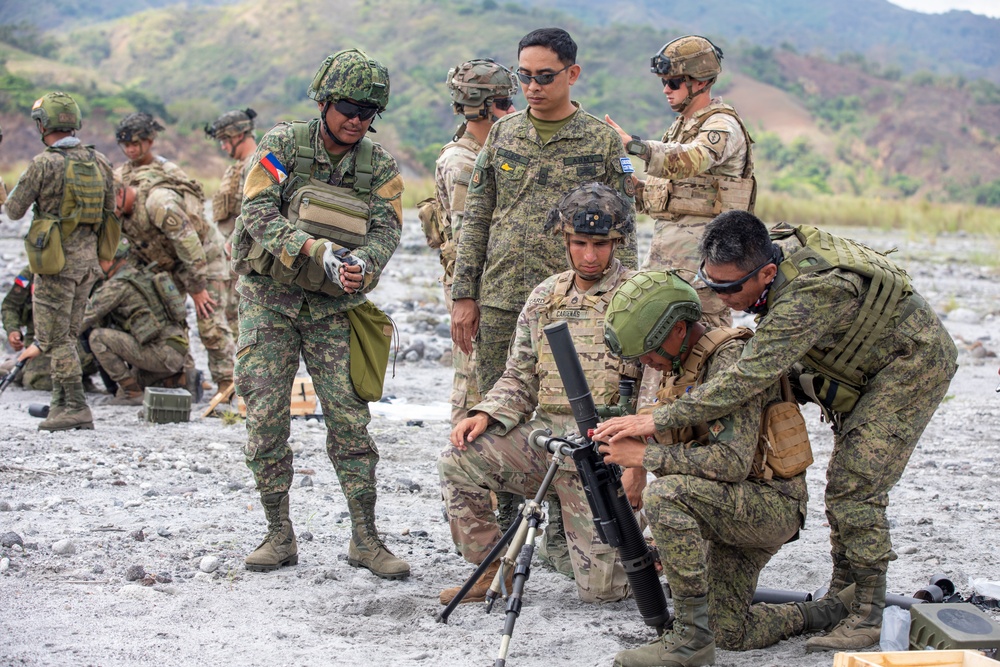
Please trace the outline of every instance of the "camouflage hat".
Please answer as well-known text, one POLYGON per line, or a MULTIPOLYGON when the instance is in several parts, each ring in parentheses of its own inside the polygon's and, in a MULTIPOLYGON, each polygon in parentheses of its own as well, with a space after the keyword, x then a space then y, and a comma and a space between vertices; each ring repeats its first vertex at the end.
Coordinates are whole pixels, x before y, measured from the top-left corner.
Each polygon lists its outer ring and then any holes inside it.
POLYGON ((613 296, 605 316, 605 343, 614 355, 624 358, 636 358, 658 349, 678 321, 695 322, 701 318, 702 311, 698 296, 693 287, 673 272, 646 271, 636 273, 622 284, 613 296))
POLYGON ((348 99, 361 103, 367 103, 378 107, 379 111, 384 111, 389 101, 389 74, 387 68, 358 49, 344 50, 327 57, 319 68, 307 91, 308 96, 318 102, 324 102, 348 99))
POLYGON ((701 81, 708 81, 718 76, 721 71, 722 50, 706 38, 694 35, 688 35, 667 43, 651 59, 650 71, 660 77, 666 78, 686 76, 701 81))
POLYGON ((74 99, 68 94, 61 92, 52 92, 44 95, 33 103, 31 114, 31 118, 41 123, 42 128, 51 131, 71 131, 80 129, 82 125, 80 108, 74 99))
POLYGON ((466 115, 484 108, 485 104, 494 97, 508 98, 515 95, 518 87, 514 75, 510 70, 491 59, 473 59, 450 69, 446 82, 457 113, 466 115))
POLYGON ((165 129, 150 114, 143 112, 136 112, 127 115, 121 120, 116 129, 115 136, 118 143, 152 139, 156 138, 156 133, 165 129))
POLYGON ((547 231, 554 229, 562 232, 606 236, 612 238, 623 238, 634 230, 634 215, 628 203, 616 190, 605 184, 596 182, 579 185, 566 193, 549 213, 543 229, 547 231))
POLYGON ((232 110, 223 114, 212 123, 205 125, 204 130, 209 138, 220 140, 230 137, 234 137, 245 132, 253 131, 254 126, 253 119, 258 115, 251 107, 243 110, 232 110))

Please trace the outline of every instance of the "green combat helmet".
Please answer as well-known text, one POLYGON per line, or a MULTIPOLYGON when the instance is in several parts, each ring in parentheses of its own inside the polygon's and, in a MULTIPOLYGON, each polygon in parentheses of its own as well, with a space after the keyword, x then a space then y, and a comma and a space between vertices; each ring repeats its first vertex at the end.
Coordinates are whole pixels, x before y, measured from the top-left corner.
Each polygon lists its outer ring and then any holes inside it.
MULTIPOLYGON (((615 356, 633 359, 658 350, 678 321, 695 322, 701 318, 702 311, 699 299, 693 287, 673 272, 646 271, 637 273, 623 283, 612 298, 605 317, 605 343, 615 356)), ((678 358, 675 362, 675 372, 679 363, 678 358)))
POLYGON ((515 77, 509 69, 488 58, 470 60, 449 70, 446 82, 450 92, 456 114, 464 115, 467 120, 473 120, 490 117, 490 104, 494 98, 509 98, 516 94, 517 88, 515 77))
POLYGON ((580 185, 567 192, 549 213, 544 226, 546 232, 554 229, 558 232, 597 235, 618 239, 626 236, 634 230, 635 222, 631 207, 617 191, 606 184, 593 182, 580 185))
POLYGON ((43 137, 54 131, 74 131, 80 129, 82 125, 80 108, 74 99, 68 94, 61 92, 52 92, 44 95, 33 103, 30 117, 39 123, 43 131, 43 137))
POLYGON ((117 143, 124 143, 143 140, 150 140, 155 139, 156 133, 165 129, 150 114, 143 112, 136 112, 127 115, 121 120, 116 129, 115 135, 117 143))
POLYGON ((714 80, 721 72, 722 50, 706 38, 695 35, 688 35, 674 40, 664 45, 657 54, 651 58, 651 72, 662 78, 670 78, 686 76, 701 81, 714 80))
POLYGON ((346 99, 356 102, 376 106, 380 112, 384 111, 389 101, 389 74, 387 68, 358 49, 348 49, 328 56, 320 66, 308 89, 307 95, 319 103, 330 103, 346 99))
POLYGON ((208 137, 217 140, 238 136, 243 133, 252 131, 254 127, 253 120, 258 114, 251 108, 243 110, 232 110, 223 114, 212 123, 205 125, 204 130, 208 137))

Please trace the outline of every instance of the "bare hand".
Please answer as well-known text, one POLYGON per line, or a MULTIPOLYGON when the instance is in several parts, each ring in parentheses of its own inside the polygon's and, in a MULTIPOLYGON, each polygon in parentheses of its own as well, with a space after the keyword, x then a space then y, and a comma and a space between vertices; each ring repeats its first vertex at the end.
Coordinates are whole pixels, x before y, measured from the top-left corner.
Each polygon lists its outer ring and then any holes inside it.
POLYGON ((340 276, 340 280, 346 293, 354 293, 359 290, 362 286, 364 278, 362 265, 356 264, 349 264, 345 262, 339 267, 340 276))
POLYGON ((485 431, 489 424, 490 419, 489 415, 483 412, 476 412, 475 414, 460 421, 453 430, 450 436, 450 442, 457 449, 461 451, 465 451, 467 447, 467 443, 471 442, 485 431))
POLYGON ((23 349, 23 350, 18 357, 18 362, 38 357, 42 353, 40 349, 37 345, 32 344, 23 349))
POLYGON ((467 355, 473 352, 473 340, 478 331, 480 312, 477 302, 469 297, 454 301, 451 323, 451 333, 453 342, 467 355))
POLYGON ((625 468, 641 468, 646 447, 645 441, 630 437, 623 437, 612 443, 604 442, 599 443, 598 450, 604 457, 604 462, 617 464, 625 468))
POLYGON ((24 348, 23 341, 23 337, 22 333, 18 330, 9 333, 8 338, 9 343, 14 351, 20 351, 24 348))
POLYGON ((613 128, 617 132, 621 139, 623 143, 623 145, 627 143, 632 140, 631 135, 626 132, 618 125, 611 119, 609 115, 605 115, 605 122, 613 128))
POLYGON ((623 472, 621 481, 627 497, 633 510, 637 511, 642 508, 642 493, 647 483, 647 473, 645 469, 640 467, 626 467, 623 472))
POLYGON ((656 434, 656 427, 651 414, 636 415, 615 417, 599 424, 592 439, 613 444, 624 438, 642 438, 656 434))
POLYGON ((198 317, 202 319, 208 319, 214 311, 214 306, 218 304, 209 294, 206 288, 197 293, 192 293, 191 296, 195 304, 198 317))

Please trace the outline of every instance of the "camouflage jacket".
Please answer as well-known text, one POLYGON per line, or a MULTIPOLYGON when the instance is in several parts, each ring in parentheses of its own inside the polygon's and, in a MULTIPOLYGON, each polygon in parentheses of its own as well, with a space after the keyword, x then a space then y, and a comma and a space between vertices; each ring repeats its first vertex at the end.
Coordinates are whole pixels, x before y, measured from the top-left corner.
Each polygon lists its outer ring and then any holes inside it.
POLYGON ((229 165, 223 175, 218 190, 212 198, 212 206, 213 218, 223 236, 227 238, 231 235, 235 227, 235 221, 240 212, 243 188, 247 172, 252 161, 252 155, 242 160, 229 165))
POLYGON ((445 241, 440 250, 445 271, 442 281, 446 285, 450 285, 454 279, 455 258, 460 237, 468 188, 476 158, 482 147, 473 135, 465 133, 459 141, 449 143, 442 151, 435 164, 435 195, 442 212, 442 225, 446 228, 444 231, 445 241))
MULTIPOLYGON (((737 483, 748 479, 757 449, 764 405, 780 397, 777 385, 771 385, 767 390, 754 395, 725 414, 702 422, 705 442, 697 440, 675 444, 664 444, 649 438, 643 461, 643 467, 658 477, 673 474, 689 475, 722 482, 737 483)), ((720 345, 705 362, 702 379, 695 386, 708 382, 738 361, 748 340, 734 339, 720 345)), ((805 517, 807 492, 804 472, 791 479, 754 480, 773 487, 785 495, 800 500, 800 511, 805 517)), ((663 387, 669 376, 664 376, 663 387)))
MULTIPOLYGON (((370 201, 371 213, 366 244, 353 250, 351 254, 362 259, 373 280, 360 292, 334 297, 278 282, 269 277, 253 273, 239 277, 237 292, 243 297, 290 317, 296 318, 304 302, 308 304, 312 317, 318 319, 355 308, 366 300, 365 294, 375 287, 382 272, 398 245, 401 233, 403 180, 394 158, 376 142, 373 153, 373 172, 370 201)), ((295 227, 281 212, 282 185, 260 162, 270 154, 290 175, 295 164, 296 148, 292 125, 283 123, 274 127, 261 140, 246 179, 240 219, 237 223, 237 230, 248 235, 289 268, 297 269, 312 259, 299 253, 306 241, 313 237, 295 227)), ((319 133, 320 119, 313 119, 308 126, 315 154, 312 177, 339 187, 350 187, 355 183, 354 168, 358 146, 353 147, 333 170, 319 133)))
MULTIPOLYGON (((617 133, 602 121, 579 108, 571 119, 543 146, 526 110, 508 114, 495 123, 476 163, 466 205, 452 294, 454 299, 474 298, 482 305, 510 311, 519 311, 533 288, 543 280, 566 267, 566 253, 563 237, 542 230, 549 211, 563 194, 578 184, 597 181, 611 185, 632 201, 632 167, 617 133)), ((637 244, 633 233, 622 244, 618 255, 624 265, 634 269, 637 265, 637 244)))
MULTIPOLYGON (((552 415, 539 408, 539 390, 541 383, 540 355, 542 350, 543 326, 548 323, 549 308, 557 301, 553 298, 557 284, 564 277, 571 277, 573 271, 548 277, 532 291, 520 313, 503 375, 484 397, 483 401, 470 410, 485 412, 502 424, 502 432, 506 433, 533 415, 560 436, 576 429, 576 423, 571 414, 552 415)), ((632 273, 616 259, 601 281, 587 290, 586 295, 601 295, 617 289, 632 273)), ((607 374, 606 367, 584 373, 590 385, 605 384, 605 377, 593 378, 596 372, 607 374)), ((570 293, 580 293, 574 285, 570 293)), ((605 348, 606 359, 612 358, 605 348)), ((571 329, 570 334, 576 339, 576 334, 571 329)), ((601 364, 590 364, 595 368, 601 364)))
POLYGON ((9 334, 14 331, 19 331, 24 327, 24 344, 28 345, 33 339, 34 328, 33 327, 31 286, 33 281, 33 274, 27 265, 16 277, 11 289, 4 298, 0 307, 0 313, 4 330, 9 334))
MULTIPOLYGON (((712 379, 670 405, 658 407, 653 413, 656 427, 662 429, 702 423, 728 414, 751 398, 764 392, 812 349, 825 353, 836 345, 854 323, 865 299, 870 281, 853 272, 840 269, 801 274, 786 285, 777 299, 766 297, 765 311, 758 316, 755 334, 736 363, 713 375, 712 379)), ((891 415, 912 404, 931 374, 954 372, 957 351, 951 338, 931 308, 915 293, 910 299, 901 301, 885 333, 874 343, 859 368, 869 378, 857 406, 845 416, 841 431, 846 432, 870 421, 888 421, 896 434, 905 438, 924 426, 899 423, 891 415), (927 378, 906 377, 880 381, 879 372, 892 373, 891 362, 897 357, 916 353, 926 358, 927 378)), ((793 236, 778 242, 786 256, 803 245, 793 236)))
POLYGON ((153 160, 149 165, 133 166, 130 162, 126 162, 115 169, 114 175, 126 185, 135 185, 135 174, 137 170, 148 169, 158 169, 176 178, 189 181, 193 181, 182 168, 175 163, 162 156, 156 155, 153 160))
POLYGON ((743 176, 748 161, 749 147, 745 130, 738 119, 727 113, 719 113, 719 109, 723 107, 721 99, 715 98, 710 106, 697 112, 690 119, 679 114, 660 142, 645 141, 651 152, 646 171, 647 176, 665 179, 681 179, 706 173, 737 178, 743 176))
MULTIPOLYGON (((152 318, 150 306, 140 291, 128 279, 141 271, 131 264, 126 262, 113 276, 96 287, 89 299, 81 326, 81 332, 93 327, 100 327, 107 317, 117 328, 128 332, 128 322, 133 315, 144 311, 152 318)), ((188 344, 187 328, 173 322, 160 322, 161 327, 158 335, 150 344, 172 341, 186 348, 188 344)))

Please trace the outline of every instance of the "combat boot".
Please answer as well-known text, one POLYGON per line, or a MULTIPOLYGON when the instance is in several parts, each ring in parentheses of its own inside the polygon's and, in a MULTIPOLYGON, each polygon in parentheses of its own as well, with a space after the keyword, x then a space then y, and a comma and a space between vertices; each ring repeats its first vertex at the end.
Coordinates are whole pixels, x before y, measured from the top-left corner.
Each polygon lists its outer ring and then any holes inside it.
POLYGON ((854 599, 855 584, 852 584, 842 590, 835 596, 822 598, 813 601, 793 603, 803 615, 803 624, 802 633, 807 633, 820 631, 828 632, 848 616, 848 611, 854 599))
POLYGON ((107 405, 140 405, 143 403, 144 393, 143 389, 134 378, 128 377, 120 382, 115 396, 108 400, 107 405))
POLYGON ((51 395, 48 418, 56 417, 65 410, 65 393, 62 385, 57 383, 53 387, 51 395))
POLYGON ((851 570, 851 576, 855 583, 854 598, 848 609, 848 615, 827 635, 809 638, 806 643, 806 652, 834 650, 839 651, 854 651, 867 648, 879 642, 882 620, 882 613, 885 605, 886 579, 885 573, 876 569, 859 568, 851 570))
MULTIPOLYGON (((500 567, 501 561, 498 557, 484 572, 465 596, 460 603, 484 602, 487 594, 500 567)), ((449 605, 460 591, 461 587, 452 587, 443 590, 439 595, 439 599, 442 605, 449 605)), ((513 582, 513 568, 507 567, 505 571, 504 583, 505 589, 508 593, 512 590, 513 582)))
POLYGON ((367 568, 378 577, 386 579, 403 579, 410 575, 409 565, 403 560, 397 557, 385 546, 378 533, 375 523, 376 492, 372 491, 362 495, 357 499, 347 499, 352 522, 352 534, 349 546, 348 557, 349 566, 367 568))
POLYGON ((575 577, 569 551, 561 509, 561 505, 557 495, 553 494, 547 497, 548 507, 548 521, 545 527, 539 553, 542 562, 556 571, 572 579, 575 577))
POLYGON ((39 430, 53 431, 73 430, 71 429, 93 430, 93 417, 85 397, 82 381, 61 384, 64 397, 64 408, 53 417, 51 405, 49 416, 37 426, 39 430))
POLYGON ((297 543, 292 524, 289 518, 289 497, 287 492, 280 493, 261 494, 261 500, 268 523, 268 533, 261 543, 245 560, 245 569, 260 572, 272 571, 284 566, 296 565, 298 560, 297 553, 297 543))
POLYGON ((675 598, 674 603, 675 618, 672 629, 667 631, 656 641, 638 649, 621 651, 615 656, 614 667, 698 667, 715 664, 715 641, 714 634, 709 625, 708 602, 706 595, 694 598, 675 598))
POLYGON ((827 591, 822 598, 830 598, 834 597, 841 591, 849 586, 852 582, 850 571, 850 563, 845 554, 835 553, 831 553, 833 564, 833 569, 829 586, 827 591))

